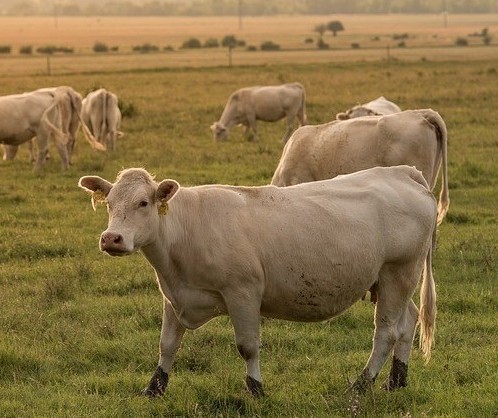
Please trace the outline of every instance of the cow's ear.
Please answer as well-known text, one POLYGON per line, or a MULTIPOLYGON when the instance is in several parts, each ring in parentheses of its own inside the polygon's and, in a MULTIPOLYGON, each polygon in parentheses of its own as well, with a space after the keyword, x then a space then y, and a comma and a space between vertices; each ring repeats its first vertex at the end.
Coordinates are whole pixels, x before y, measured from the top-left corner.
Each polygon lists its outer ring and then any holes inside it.
POLYGON ((163 180, 158 186, 156 193, 156 197, 158 204, 158 210, 159 214, 164 215, 168 212, 168 202, 172 199, 179 189, 180 185, 176 181, 167 179, 169 180, 163 180))
POLYGON ((216 130, 217 125, 218 124, 214 123, 210 126, 211 131, 215 132, 216 130))
POLYGON ((91 200, 93 209, 96 210, 96 204, 104 202, 105 198, 109 193, 113 185, 113 184, 102 178, 97 176, 84 176, 79 179, 78 186, 92 195, 92 199, 91 200))
POLYGON ((349 118, 347 114, 343 112, 341 112, 336 114, 336 119, 339 120, 345 120, 349 119, 349 118))

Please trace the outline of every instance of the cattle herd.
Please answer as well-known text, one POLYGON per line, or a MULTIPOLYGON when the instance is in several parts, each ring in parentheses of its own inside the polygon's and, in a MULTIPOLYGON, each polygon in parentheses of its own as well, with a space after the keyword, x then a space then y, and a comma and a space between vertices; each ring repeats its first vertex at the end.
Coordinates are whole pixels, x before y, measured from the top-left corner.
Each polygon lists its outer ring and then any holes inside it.
MULTIPOLYGON (((215 185, 184 187, 171 178, 158 182, 144 169, 131 168, 120 171, 114 183, 97 176, 83 176, 77 185, 91 194, 92 204, 106 202, 109 216, 108 227, 100 236, 100 249, 112 256, 128 255, 140 250, 155 270, 164 303, 158 366, 143 393, 151 397, 164 394, 175 355, 186 329, 196 329, 218 315, 229 315, 234 328, 237 348, 246 365, 246 386, 255 397, 264 394, 259 362, 260 316, 305 322, 322 321, 340 314, 370 291, 375 307, 375 326, 372 351, 366 365, 351 389, 360 392, 372 385, 389 356, 393 361, 385 387, 389 390, 407 386, 408 363, 417 324, 420 324, 420 345, 428 361, 435 331, 436 297, 432 266, 436 230, 449 208, 447 168, 447 130, 441 115, 430 109, 404 110, 383 97, 336 115, 336 120, 320 125, 306 125, 305 89, 299 82, 279 86, 247 87, 232 93, 219 120, 211 126, 215 140, 227 139, 230 127, 245 125, 247 139, 257 139, 256 121, 288 120, 283 152, 270 185, 250 187, 215 185), (432 193, 442 166, 442 185, 438 204, 432 193), (421 276, 420 308, 411 300, 421 276), (301 126, 293 132, 295 118, 301 126)), ((38 150, 35 168, 40 169, 46 159, 49 139, 53 139, 65 168, 69 165, 79 125, 93 149, 114 150, 121 120, 117 97, 103 88, 88 94, 85 99, 70 87, 65 86, 0 97, 0 142, 4 147, 4 159, 13 159, 19 145, 36 139, 38 150)))

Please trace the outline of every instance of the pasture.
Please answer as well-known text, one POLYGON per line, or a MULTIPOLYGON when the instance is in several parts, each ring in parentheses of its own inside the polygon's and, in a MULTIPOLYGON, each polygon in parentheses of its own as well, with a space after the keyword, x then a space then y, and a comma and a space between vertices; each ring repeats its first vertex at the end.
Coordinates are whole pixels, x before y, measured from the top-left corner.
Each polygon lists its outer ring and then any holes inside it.
POLYGON ((24 146, 14 161, 0 162, 0 416, 39 416, 104 417, 141 416, 258 416, 262 417, 391 416, 490 416, 497 416, 498 345, 497 298, 498 270, 498 123, 494 112, 498 105, 498 58, 481 59, 471 54, 473 59, 431 60, 366 60, 278 63, 228 67, 208 65, 176 68, 156 65, 119 68, 69 70, 52 76, 21 70, 2 79, 1 95, 56 85, 70 85, 83 94, 95 86, 104 86, 136 109, 135 116, 123 119, 124 134, 113 155, 92 151, 80 134, 71 169, 61 172, 59 156, 52 145, 51 158, 42 173, 34 174, 24 146), (284 123, 259 124, 259 142, 245 142, 240 129, 234 128, 227 142, 214 143, 209 127, 220 116, 228 95, 238 87, 260 84, 300 81, 307 89, 307 111, 310 124, 324 123, 354 104, 384 95, 404 108, 434 108, 445 118, 449 135, 449 178, 451 205, 448 216, 439 229, 434 271, 438 295, 436 342, 431 361, 425 366, 416 336, 406 388, 389 394, 380 388, 389 371, 386 364, 372 391, 353 400, 345 389, 361 370, 370 352, 373 329, 373 304, 362 300, 337 319, 313 325, 262 319, 261 366, 267 397, 254 400, 243 390, 244 364, 237 352, 229 319, 217 318, 196 331, 187 332, 174 364, 165 397, 151 401, 138 395, 156 367, 162 309, 161 298, 150 266, 140 254, 115 260, 98 252, 98 237, 108 223, 104 206, 92 211, 89 197, 76 186, 82 175, 95 174, 113 181, 119 169, 144 166, 160 180, 171 177, 186 186, 209 183, 261 185, 269 182, 281 154, 284 123))

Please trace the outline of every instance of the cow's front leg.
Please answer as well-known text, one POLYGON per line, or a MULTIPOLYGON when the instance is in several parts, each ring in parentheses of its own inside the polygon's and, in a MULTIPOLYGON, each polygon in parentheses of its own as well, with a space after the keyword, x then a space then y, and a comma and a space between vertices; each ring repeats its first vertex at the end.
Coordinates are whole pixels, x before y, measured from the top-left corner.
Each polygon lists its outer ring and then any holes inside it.
POLYGON ((253 396, 258 397, 264 395, 259 362, 260 334, 260 304, 259 299, 244 294, 227 298, 227 305, 230 317, 234 328, 236 344, 239 353, 246 363, 246 382, 247 388, 253 396))
POLYGON ((257 123, 256 118, 252 116, 248 116, 247 121, 245 136, 248 141, 256 141, 258 140, 257 131, 257 123))
POLYGON ((287 129, 286 133, 282 139, 284 144, 286 144, 288 140, 291 136, 294 130, 294 123, 295 115, 293 115, 287 117, 287 129))
POLYGON ((12 160, 14 159, 16 155, 18 150, 18 146, 16 145, 2 145, 2 146, 4 150, 3 160, 12 160))
POLYGON ((179 322, 173 310, 171 303, 166 299, 164 299, 163 310, 163 320, 160 341, 160 354, 158 366, 147 386, 141 393, 146 396, 154 397, 163 395, 168 383, 169 375, 175 355, 179 347, 186 328, 179 322))

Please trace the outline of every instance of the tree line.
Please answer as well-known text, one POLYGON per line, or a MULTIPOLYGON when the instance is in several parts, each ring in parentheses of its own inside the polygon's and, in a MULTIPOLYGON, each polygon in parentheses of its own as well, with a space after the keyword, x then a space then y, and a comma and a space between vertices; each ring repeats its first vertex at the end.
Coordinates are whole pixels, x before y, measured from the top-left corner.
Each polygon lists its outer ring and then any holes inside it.
POLYGON ((248 16, 274 15, 281 14, 325 14, 348 13, 439 13, 445 11, 452 13, 498 13, 498 1, 494 0, 141 0, 109 0, 105 1, 89 0, 63 0, 48 1, 26 0, 3 0, 0 6, 0 14, 17 16, 42 15, 87 16, 226 16, 242 14, 248 16))

